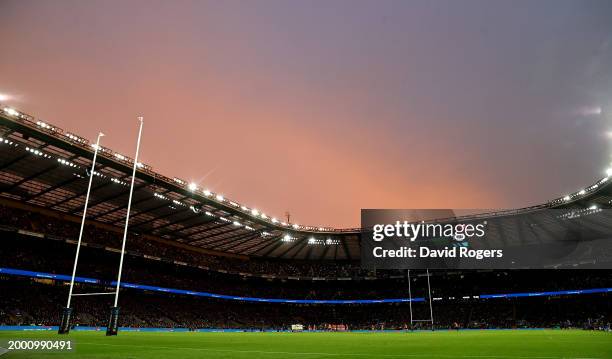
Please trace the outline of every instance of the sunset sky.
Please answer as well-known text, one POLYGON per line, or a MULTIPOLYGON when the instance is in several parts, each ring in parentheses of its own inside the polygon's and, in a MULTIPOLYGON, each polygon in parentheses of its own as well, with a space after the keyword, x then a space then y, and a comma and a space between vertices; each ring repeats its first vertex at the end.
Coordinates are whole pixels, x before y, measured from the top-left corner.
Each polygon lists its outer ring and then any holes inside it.
POLYGON ((612 1, 269 1, 0 1, 0 93, 7 98, 5 103, 92 140, 100 129, 107 134, 103 145, 133 157, 137 131, 137 115, 145 115, 141 159, 165 175, 179 177, 280 218, 289 210, 293 221, 305 225, 358 226, 360 208, 508 208, 535 204, 573 192, 603 176, 612 158, 612 1))

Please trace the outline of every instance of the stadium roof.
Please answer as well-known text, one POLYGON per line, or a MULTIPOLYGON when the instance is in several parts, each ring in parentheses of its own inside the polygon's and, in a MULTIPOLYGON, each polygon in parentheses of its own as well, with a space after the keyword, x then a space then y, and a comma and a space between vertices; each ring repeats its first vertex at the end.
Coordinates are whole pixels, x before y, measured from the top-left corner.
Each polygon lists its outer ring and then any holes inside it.
MULTIPOLYGON (((129 231, 148 234, 214 251, 245 255, 289 259, 318 259, 351 260, 359 258, 359 228, 339 229, 285 223, 219 195, 196 187, 179 178, 166 177, 145 164, 139 163, 135 182, 129 231)), ((94 148, 87 139, 5 106, 0 109, 0 176, 1 196, 32 205, 75 215, 82 215, 94 148)), ((125 221, 133 159, 101 146, 98 157, 88 210, 88 219, 120 227, 125 221)), ((566 196, 541 205, 516 210, 476 215, 469 218, 505 215, 549 208, 569 207, 586 208, 593 206, 609 208, 612 201, 612 187, 607 177, 593 185, 566 196)))

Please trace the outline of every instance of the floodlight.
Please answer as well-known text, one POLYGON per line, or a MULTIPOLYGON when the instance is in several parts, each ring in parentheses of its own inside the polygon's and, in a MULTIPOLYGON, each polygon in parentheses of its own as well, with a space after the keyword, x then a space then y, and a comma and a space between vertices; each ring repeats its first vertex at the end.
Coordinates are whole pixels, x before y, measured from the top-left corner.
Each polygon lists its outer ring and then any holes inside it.
POLYGON ((7 107, 5 107, 4 110, 4 112, 12 116, 18 116, 19 114, 19 112, 11 108, 7 107))

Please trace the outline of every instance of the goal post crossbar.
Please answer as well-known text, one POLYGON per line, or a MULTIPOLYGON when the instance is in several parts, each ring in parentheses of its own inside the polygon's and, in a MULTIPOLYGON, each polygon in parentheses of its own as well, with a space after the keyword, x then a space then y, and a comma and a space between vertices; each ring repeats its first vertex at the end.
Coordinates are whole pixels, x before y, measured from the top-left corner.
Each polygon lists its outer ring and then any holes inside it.
POLYGON ((105 295, 113 295, 116 293, 114 292, 95 292, 91 293, 75 293, 70 296, 88 296, 105 295))

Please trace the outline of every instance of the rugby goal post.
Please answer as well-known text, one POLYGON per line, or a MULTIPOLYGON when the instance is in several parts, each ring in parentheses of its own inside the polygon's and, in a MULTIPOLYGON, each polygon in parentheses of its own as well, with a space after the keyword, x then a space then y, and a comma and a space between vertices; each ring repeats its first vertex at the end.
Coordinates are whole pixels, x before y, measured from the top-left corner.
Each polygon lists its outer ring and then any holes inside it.
POLYGON ((138 117, 139 123, 138 140, 137 138, 136 152, 133 163, 133 167, 126 214, 118 274, 115 291, 111 292, 73 293, 75 279, 81 245, 93 178, 95 174, 95 170, 98 151, 100 147, 100 139, 105 135, 100 132, 97 139, 95 147, 86 195, 80 230, 79 234, 71 279, 69 292, 66 307, 63 309, 58 334, 68 334, 70 330, 72 314, 71 301, 73 297, 84 296, 115 295, 114 304, 110 311, 109 321, 107 327, 106 336, 117 335, 118 331, 118 323, 119 309, 118 305, 119 291, 121 280, 129 220, 135 178, 138 165, 138 159, 143 123, 143 117, 138 117))
POLYGON ((422 322, 429 322, 431 326, 431 330, 434 331, 434 324, 433 311, 431 289, 430 274, 428 269, 426 269, 427 284, 428 292, 429 311, 430 317, 429 319, 414 319, 413 315, 412 300, 413 302, 412 294, 411 281, 410 270, 407 270, 408 287, 409 301, 410 323, 410 330, 414 329, 413 328, 415 323, 422 322))

